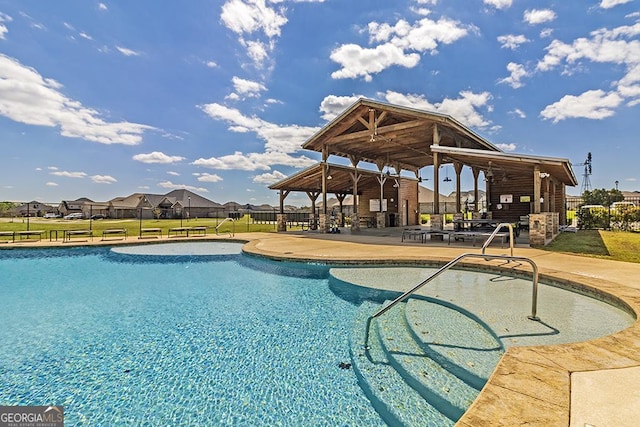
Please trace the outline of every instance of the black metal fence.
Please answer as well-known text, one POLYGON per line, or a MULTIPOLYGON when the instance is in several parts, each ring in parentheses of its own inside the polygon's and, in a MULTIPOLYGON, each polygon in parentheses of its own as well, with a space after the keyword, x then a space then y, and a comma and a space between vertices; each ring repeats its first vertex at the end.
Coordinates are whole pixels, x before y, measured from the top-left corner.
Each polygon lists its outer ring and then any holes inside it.
POLYGON ((640 231, 640 197, 636 198, 627 198, 623 201, 614 203, 610 206, 592 205, 584 205, 582 197, 572 197, 567 200, 567 218, 571 220, 580 229, 601 229, 623 231, 631 231, 636 232, 640 231))

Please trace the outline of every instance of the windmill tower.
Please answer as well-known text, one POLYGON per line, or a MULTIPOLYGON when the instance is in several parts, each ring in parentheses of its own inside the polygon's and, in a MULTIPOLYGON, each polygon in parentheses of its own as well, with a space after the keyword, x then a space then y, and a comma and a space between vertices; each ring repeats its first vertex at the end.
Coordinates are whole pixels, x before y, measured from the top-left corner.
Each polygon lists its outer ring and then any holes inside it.
POLYGON ((584 194, 585 191, 591 191, 590 176, 592 172, 592 157, 591 152, 588 152, 587 158, 584 163, 577 165, 580 166, 584 166, 583 180, 581 190, 581 194, 584 194))

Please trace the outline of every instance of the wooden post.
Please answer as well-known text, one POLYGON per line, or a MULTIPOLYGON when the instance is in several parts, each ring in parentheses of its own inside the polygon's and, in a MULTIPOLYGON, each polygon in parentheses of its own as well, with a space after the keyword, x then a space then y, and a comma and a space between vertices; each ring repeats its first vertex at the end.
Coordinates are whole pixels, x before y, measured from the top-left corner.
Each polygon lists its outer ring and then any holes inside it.
MULTIPOLYGON (((434 173, 433 177, 434 181, 434 199, 433 214, 439 214, 439 174, 440 158, 439 153, 433 153, 433 161, 434 173)), ((434 124, 433 131, 433 145, 438 146, 440 142, 440 136, 437 125, 438 124, 434 124)))

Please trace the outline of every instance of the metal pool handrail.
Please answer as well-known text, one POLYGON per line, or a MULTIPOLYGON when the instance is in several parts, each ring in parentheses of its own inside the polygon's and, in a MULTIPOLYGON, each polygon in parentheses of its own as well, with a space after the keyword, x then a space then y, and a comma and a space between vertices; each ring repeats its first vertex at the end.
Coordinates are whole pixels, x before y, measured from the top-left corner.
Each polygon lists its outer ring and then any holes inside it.
POLYGON ((513 225, 510 223, 499 223, 496 227, 492 233, 482 246, 481 253, 484 254, 486 249, 493 240, 499 231, 504 227, 508 227, 509 231, 510 256, 513 256, 514 241, 513 236, 513 225))
POLYGON ((220 235, 219 231, 219 227, 223 225, 226 221, 231 221, 232 223, 232 231, 227 233, 232 237, 235 235, 235 220, 232 218, 226 218, 215 227, 216 235, 220 235))
POLYGON ((381 316, 393 307, 403 301, 444 272, 451 268, 463 259, 468 258, 478 258, 486 260, 501 259, 509 261, 517 261, 529 263, 532 267, 532 278, 533 286, 531 315, 526 318, 536 321, 541 321, 537 314, 537 302, 538 280, 538 268, 534 261, 528 258, 515 256, 468 253, 463 253, 443 266, 438 270, 420 283, 404 293, 387 305, 383 307, 367 319, 365 334, 365 342, 364 346, 365 350, 369 350, 368 342, 370 329, 370 325, 374 318, 381 316))

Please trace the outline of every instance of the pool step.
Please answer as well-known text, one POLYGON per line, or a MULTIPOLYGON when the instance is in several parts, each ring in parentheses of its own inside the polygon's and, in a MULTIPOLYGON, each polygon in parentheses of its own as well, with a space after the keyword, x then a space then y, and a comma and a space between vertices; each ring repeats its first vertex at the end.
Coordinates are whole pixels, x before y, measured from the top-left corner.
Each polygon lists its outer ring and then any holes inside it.
POLYGON ((417 391, 426 400, 431 403, 450 419, 458 420, 479 394, 479 388, 475 388, 458 377, 448 369, 449 362, 441 358, 437 361, 429 357, 429 355, 414 338, 407 325, 405 315, 406 304, 400 303, 378 319, 376 331, 386 357, 394 368, 402 377, 404 381, 417 391))
POLYGON ((503 354, 503 349, 498 339, 474 316, 440 301, 410 298, 408 302, 399 304, 371 323, 368 341, 370 349, 367 356, 364 350, 366 321, 381 306, 370 302, 363 303, 359 309, 352 333, 350 346, 353 366, 361 386, 377 411, 389 425, 399 426, 452 425, 459 419, 473 401, 503 354))
POLYGON ((372 323, 368 343, 370 349, 367 356, 364 350, 366 323, 367 319, 380 305, 366 302, 361 305, 355 320, 350 342, 350 349, 353 367, 360 385, 376 410, 387 424, 394 426, 453 426, 454 421, 446 416, 427 401, 413 388, 409 385, 390 363, 378 337, 376 320, 372 323))
POLYGON ((406 303, 405 318, 409 331, 428 357, 440 364, 453 374, 478 390, 482 388, 491 374, 504 353, 504 348, 499 338, 479 319, 474 315, 457 306, 448 305, 445 301, 429 299, 409 298, 406 303))

